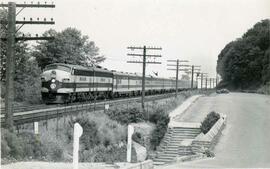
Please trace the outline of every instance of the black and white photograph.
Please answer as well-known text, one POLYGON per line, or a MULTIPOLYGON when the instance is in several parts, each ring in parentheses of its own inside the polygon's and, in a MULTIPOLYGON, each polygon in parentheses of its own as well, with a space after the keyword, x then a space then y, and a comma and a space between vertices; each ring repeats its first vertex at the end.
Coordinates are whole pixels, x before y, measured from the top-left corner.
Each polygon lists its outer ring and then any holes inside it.
POLYGON ((0 70, 1 79, 0 83, 1 147, 1 161, 0 168, 5 169, 170 169, 193 168, 270 168, 270 0, 48 0, 0 0, 0 7, 0 70))

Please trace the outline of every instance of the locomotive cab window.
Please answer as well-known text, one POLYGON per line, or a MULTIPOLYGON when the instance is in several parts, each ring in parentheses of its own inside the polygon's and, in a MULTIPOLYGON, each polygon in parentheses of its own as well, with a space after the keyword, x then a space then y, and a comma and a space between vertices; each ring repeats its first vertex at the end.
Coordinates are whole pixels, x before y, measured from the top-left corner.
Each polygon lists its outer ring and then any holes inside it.
POLYGON ((63 71, 70 72, 71 70, 71 68, 66 66, 60 65, 49 65, 45 67, 44 71, 55 69, 58 69, 63 71))

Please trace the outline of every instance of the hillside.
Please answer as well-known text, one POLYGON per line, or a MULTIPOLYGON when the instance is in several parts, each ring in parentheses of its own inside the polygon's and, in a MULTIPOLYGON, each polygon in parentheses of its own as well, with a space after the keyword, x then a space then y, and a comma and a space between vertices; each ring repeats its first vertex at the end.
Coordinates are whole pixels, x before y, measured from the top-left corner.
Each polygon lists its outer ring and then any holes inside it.
POLYGON ((257 23, 250 29, 245 33, 244 33, 242 37, 235 40, 227 44, 218 56, 217 66, 217 70, 218 74, 223 78, 222 82, 220 83, 220 87, 227 87, 231 89, 257 89, 261 87, 266 85, 270 80, 270 22, 269 18, 257 23))

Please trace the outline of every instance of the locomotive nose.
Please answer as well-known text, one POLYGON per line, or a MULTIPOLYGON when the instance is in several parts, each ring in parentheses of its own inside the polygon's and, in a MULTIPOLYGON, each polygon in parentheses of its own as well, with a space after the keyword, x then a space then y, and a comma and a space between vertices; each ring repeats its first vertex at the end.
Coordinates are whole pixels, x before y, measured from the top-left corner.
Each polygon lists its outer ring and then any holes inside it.
POLYGON ((57 71, 53 70, 51 72, 51 78, 56 78, 56 72, 57 71))

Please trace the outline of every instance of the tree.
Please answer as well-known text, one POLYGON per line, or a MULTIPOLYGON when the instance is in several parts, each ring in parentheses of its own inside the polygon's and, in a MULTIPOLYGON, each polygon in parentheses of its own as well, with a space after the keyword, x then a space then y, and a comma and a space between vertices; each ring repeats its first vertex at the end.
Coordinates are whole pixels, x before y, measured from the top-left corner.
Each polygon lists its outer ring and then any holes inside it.
MULTIPOLYGON (((22 41, 18 41, 15 45, 15 74, 14 78, 15 96, 15 100, 18 101, 39 102, 40 100, 40 90, 41 86, 40 77, 41 70, 40 69, 37 65, 35 60, 30 54, 30 50, 29 46, 26 42, 22 41)), ((1 68, 0 66, 1 72, 1 97, 4 97, 5 93, 5 82, 6 76, 5 78, 6 68, 7 46, 6 41, 1 41, 1 68)), ((0 17, 1 21, 6 20, 7 20, 7 11, 3 10, 0 10, 0 17)), ((1 25, 0 32, 1 37, 6 37, 7 33, 7 31, 4 27, 4 25, 1 25)), ((23 33, 19 32, 18 31, 17 36, 18 36, 23 33)))
POLYGON ((105 57, 99 55, 99 49, 93 41, 89 41, 89 36, 83 36, 80 31, 74 28, 68 28, 60 32, 56 32, 55 30, 51 29, 45 32, 43 36, 55 36, 55 40, 43 42, 38 42, 38 44, 35 48, 33 54, 36 58, 39 66, 43 69, 47 65, 53 63, 66 63, 79 65, 86 66, 92 66, 101 62, 105 60, 105 57))
POLYGON ((181 78, 181 80, 190 80, 190 79, 189 75, 185 74, 183 74, 181 78))
POLYGON ((217 71, 221 76, 223 80, 224 84, 228 84, 228 86, 232 88, 243 89, 251 88, 255 89, 265 84, 270 81, 270 64, 269 60, 270 48, 270 20, 267 19, 255 24, 253 28, 249 29, 242 37, 231 42, 225 46, 225 47, 218 56, 217 67, 217 71))

